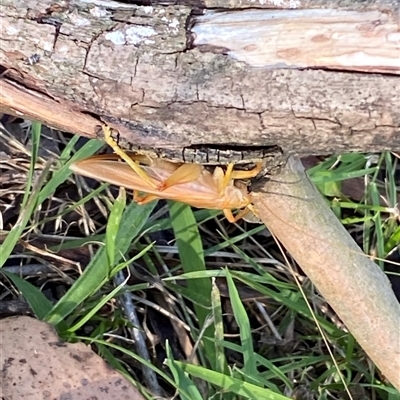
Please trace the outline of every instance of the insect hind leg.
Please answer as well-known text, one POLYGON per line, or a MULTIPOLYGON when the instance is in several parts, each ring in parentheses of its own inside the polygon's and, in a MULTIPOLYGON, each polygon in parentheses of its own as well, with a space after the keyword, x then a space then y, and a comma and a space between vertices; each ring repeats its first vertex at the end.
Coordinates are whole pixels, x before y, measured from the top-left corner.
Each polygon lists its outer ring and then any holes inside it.
POLYGON ((107 125, 102 125, 103 135, 104 133, 104 138, 107 144, 112 148, 115 153, 131 167, 133 171, 137 174, 147 183, 153 188, 157 188, 157 184, 131 157, 123 151, 116 141, 112 138, 111 133, 111 128, 107 125))

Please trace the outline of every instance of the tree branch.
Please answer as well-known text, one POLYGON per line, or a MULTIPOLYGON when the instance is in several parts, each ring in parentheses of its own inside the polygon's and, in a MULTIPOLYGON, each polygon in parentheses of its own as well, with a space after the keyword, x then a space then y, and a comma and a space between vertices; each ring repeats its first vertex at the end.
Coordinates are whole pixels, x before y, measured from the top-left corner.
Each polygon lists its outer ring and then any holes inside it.
POLYGON ((394 386, 400 390, 400 305, 393 292, 386 276, 379 267, 364 254, 327 205, 325 201, 306 175, 300 161, 290 157, 288 164, 270 180, 265 180, 255 189, 254 202, 260 217, 269 229, 279 240, 298 263, 302 269, 339 316, 364 350, 394 386))

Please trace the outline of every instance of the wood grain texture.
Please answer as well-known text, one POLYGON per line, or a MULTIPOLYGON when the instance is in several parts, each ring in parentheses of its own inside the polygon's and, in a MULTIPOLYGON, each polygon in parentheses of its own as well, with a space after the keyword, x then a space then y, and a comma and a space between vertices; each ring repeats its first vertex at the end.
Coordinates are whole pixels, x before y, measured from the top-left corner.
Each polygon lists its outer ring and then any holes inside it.
POLYGON ((358 11, 328 9, 286 10, 257 10, 217 12, 211 11, 197 18, 192 30, 195 37, 193 44, 197 46, 212 46, 225 49, 225 54, 252 67, 277 68, 326 68, 330 69, 400 74, 400 38, 399 25, 400 17, 379 11, 358 11))
MULTIPOLYGON (((396 56, 400 56, 395 32, 398 4, 389 1, 375 2, 331 2, 324 7, 320 2, 301 2, 295 10, 282 9, 287 3, 276 3, 276 10, 236 10, 218 14, 203 9, 207 4, 188 2, 184 5, 163 5, 143 6, 103 1, 63 3, 56 8, 51 0, 28 1, 24 10, 10 0, 4 0, 1 12, 3 30, 0 35, 0 62, 3 68, 12 68, 6 77, 27 87, 46 94, 61 105, 108 122, 120 132, 121 144, 125 146, 158 147, 178 149, 191 144, 233 144, 267 146, 277 144, 291 154, 320 154, 362 151, 400 150, 400 78, 395 74, 364 73, 372 66, 396 72, 396 56), (270 64, 259 68, 240 59, 239 54, 254 54, 253 46, 261 36, 266 39, 263 56, 269 55, 271 43, 275 44, 274 50, 285 62, 292 61, 291 69, 282 68, 281 61, 271 59, 270 64), (350 60, 365 52, 371 62, 363 71, 331 71, 321 65, 328 59, 337 60, 346 56, 350 60), (221 23, 210 20, 211 15, 215 18, 224 18, 224 30, 231 33, 231 39, 224 44, 209 42, 199 43, 199 32, 207 23, 207 29, 221 29, 221 23), (349 45, 350 53, 342 55, 336 45, 346 41, 345 30, 354 23, 355 32, 349 45), (238 38, 247 35, 247 48, 226 52, 226 45, 241 47, 238 38), (35 52, 41 55, 40 63, 29 65, 25 60, 35 52), (325 32, 311 34, 310 22, 325 32), (314 38, 327 39, 325 56, 319 54, 325 43, 314 38), (326 32, 328 26, 334 27, 329 39, 326 32), (301 63, 296 57, 296 52, 303 56, 301 63), (269 20, 261 19, 262 15, 269 15, 269 20), (338 43, 334 36, 336 31, 339 35, 338 43), (319 69, 306 69, 318 65, 319 69), (343 9, 333 10, 343 4, 343 9)), ((80 119, 65 118, 65 130, 75 131, 80 119)), ((267 2, 254 3, 247 1, 242 6, 269 6, 267 2)), ((224 8, 237 6, 236 2, 228 2, 224 8)), ((359 70, 362 57, 355 58, 359 70)))

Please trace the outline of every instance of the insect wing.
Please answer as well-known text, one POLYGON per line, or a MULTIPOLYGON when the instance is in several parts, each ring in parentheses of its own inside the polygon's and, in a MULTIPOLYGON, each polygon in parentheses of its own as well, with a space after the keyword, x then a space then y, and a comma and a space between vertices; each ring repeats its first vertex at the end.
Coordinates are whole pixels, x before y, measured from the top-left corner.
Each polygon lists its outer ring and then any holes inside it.
MULTIPOLYGON (((79 161, 71 165, 71 170, 78 174, 94 179, 107 182, 112 184, 147 193, 157 194, 160 192, 153 188, 132 170, 130 166, 115 159, 115 160, 108 158, 95 156, 90 158, 79 161)), ((162 174, 162 170, 157 170, 158 174, 152 174, 156 181, 160 183, 168 177, 169 173, 162 174)), ((146 168, 146 173, 148 168, 144 167, 141 168, 146 168)))
POLYGON ((223 179, 223 173, 221 169, 221 176, 214 174, 200 166, 196 167, 192 164, 182 164, 169 163, 164 166, 165 160, 161 165, 156 159, 151 166, 140 166, 145 172, 149 176, 158 184, 161 189, 152 187, 127 164, 119 161, 119 158, 111 155, 95 156, 75 163, 70 167, 74 172, 87 177, 108 182, 115 185, 153 195, 160 199, 168 199, 182 202, 198 208, 219 209, 231 209, 244 207, 250 202, 244 191, 230 184, 221 194, 220 184, 223 179), (186 170, 181 167, 187 166, 186 170))
MULTIPOLYGON (((216 204, 218 201, 218 195, 212 174, 203 169, 200 174, 191 168, 188 172, 189 177, 192 173, 194 178, 187 183, 188 175, 184 174, 176 167, 177 175, 185 181, 183 183, 175 182, 164 190, 159 190, 152 187, 131 169, 131 167, 124 163, 119 161, 119 157, 107 156, 96 156, 76 162, 69 167, 76 173, 94 179, 107 182, 112 184, 145 193, 154 195, 160 198, 180 201, 199 208, 219 208, 216 204)), ((162 168, 141 166, 145 172, 161 186, 175 173, 162 168)))

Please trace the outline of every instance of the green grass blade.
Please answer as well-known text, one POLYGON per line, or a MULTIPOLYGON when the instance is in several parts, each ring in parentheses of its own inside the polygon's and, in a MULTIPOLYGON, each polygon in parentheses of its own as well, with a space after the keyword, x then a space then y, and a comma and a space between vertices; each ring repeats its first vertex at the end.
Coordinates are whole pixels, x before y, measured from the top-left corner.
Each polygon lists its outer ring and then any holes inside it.
POLYGON ((228 393, 231 392, 243 397, 243 399, 256 400, 290 400, 290 398, 280 394, 276 393, 269 389, 265 389, 256 385, 246 382, 240 380, 224 374, 196 365, 175 361, 176 364, 185 372, 193 376, 204 380, 212 384, 220 387, 223 391, 228 393))
POLYGON ((12 252, 28 222, 37 204, 38 193, 50 167, 48 164, 34 185, 33 183, 34 175, 40 142, 41 124, 33 121, 32 126, 32 145, 30 166, 27 178, 27 182, 25 187, 25 191, 21 205, 21 209, 19 217, 16 223, 9 233, 0 247, 0 268, 2 267, 12 252))
MULTIPOLYGON (((9 233, 0 247, 0 268, 3 266, 12 252, 15 246, 18 242, 29 220, 37 205, 40 192, 40 188, 41 188, 46 178, 50 168, 50 164, 47 164, 44 168, 41 174, 38 178, 36 182, 32 186, 32 190, 30 194, 29 198, 26 204, 22 207, 17 221, 9 233)), ((25 190, 29 192, 29 188, 25 190)), ((31 166, 34 165, 32 161, 31 166)))
MULTIPOLYGON (((81 138, 82 137, 78 135, 74 135, 71 139, 69 139, 65 147, 61 153, 59 157, 60 160, 67 160, 76 152, 75 147, 78 142, 81 138)), ((94 138, 92 143, 99 142, 99 141, 95 139, 94 138)), ((92 141, 90 139, 87 143, 92 141)), ((87 155, 90 156, 94 153, 87 155)), ((87 144, 85 142, 85 145, 81 147, 83 147, 87 144)), ((99 144, 103 143, 104 144, 105 143, 101 142, 99 144)))
POLYGON ((117 294, 121 291, 124 286, 126 282, 124 282, 120 285, 119 285, 113 290, 108 294, 101 299, 92 309, 85 313, 81 319, 67 330, 69 334, 75 332, 79 329, 89 321, 105 304, 113 298, 117 296, 117 294))
POLYGON ((232 304, 232 308, 235 319, 239 327, 241 344, 242 345, 243 361, 243 373, 250 376, 258 377, 258 373, 256 363, 250 324, 247 313, 243 305, 238 291, 235 285, 231 275, 226 268, 226 276, 231 304, 232 304))
MULTIPOLYGON (((159 369, 150 362, 144 359, 139 356, 134 352, 122 346, 103 340, 95 338, 84 337, 80 336, 76 336, 75 339, 77 340, 81 340, 86 342, 100 344, 112 349, 116 350, 129 357, 130 357, 146 367, 151 369, 157 373, 160 377, 177 390, 181 390, 170 377, 170 376, 166 374, 163 370, 159 369)), ((126 378, 130 381, 136 386, 135 382, 131 376, 127 374, 126 378)), ((184 392, 183 394, 190 398, 188 393, 184 392)))
POLYGON ((28 175, 28 181, 26 187, 20 214, 17 222, 11 230, 0 247, 0 268, 3 266, 20 238, 32 214, 38 205, 51 196, 59 185, 65 181, 72 172, 69 169, 69 165, 79 159, 87 157, 91 155, 101 147, 102 142, 95 140, 90 141, 85 145, 66 163, 58 170, 54 173, 50 180, 44 185, 46 179, 50 168, 50 163, 46 164, 41 174, 35 183, 32 183, 37 157, 38 150, 40 143, 40 134, 41 124, 37 123, 32 123, 32 154, 30 168, 28 175))
POLYGON ((25 299, 28 303, 35 315, 38 319, 43 320, 47 313, 51 310, 53 306, 51 302, 46 298, 42 292, 29 282, 23 279, 16 275, 3 270, 1 273, 8 277, 14 284, 22 294, 25 299))
MULTIPOLYGON (((51 196, 60 185, 67 180, 69 176, 73 173, 69 168, 71 164, 81 159, 86 158, 91 156, 105 144, 98 140, 92 139, 79 149, 68 161, 63 163, 60 168, 55 171, 44 188, 42 190, 39 197, 38 202, 39 204, 51 196)), ((64 160, 60 158, 61 162, 64 160)))
POLYGON ((359 170, 351 172, 339 173, 335 171, 330 172, 328 171, 319 172, 312 175, 312 181, 316 184, 338 182, 354 178, 361 177, 376 172, 377 167, 367 168, 368 169, 359 170))
POLYGON ((21 206, 21 209, 24 209, 30 196, 30 189, 33 182, 34 172, 38 155, 40 143, 41 128, 41 124, 38 122, 32 122, 31 131, 31 143, 32 141, 31 158, 30 167, 27 178, 27 183, 24 195, 21 206))
POLYGON ((225 356, 225 350, 223 345, 224 339, 224 328, 222 311, 221 298, 220 292, 213 277, 212 284, 212 293, 211 297, 212 303, 212 311, 214 320, 215 332, 215 363, 217 372, 226 373, 228 372, 228 367, 225 356))
MULTIPOLYGON (((83 273, 66 294, 63 296, 46 317, 47 322, 53 325, 57 325, 91 294, 95 292, 108 280, 110 270, 113 266, 108 265, 106 249, 102 247, 97 252, 83 273)), ((116 240, 117 246, 115 253, 115 261, 118 262, 129 248, 132 241, 140 232, 147 220, 156 203, 152 202, 141 207, 135 203, 131 203, 126 209, 123 216, 116 240)))
MULTIPOLYGON (((174 232, 181 262, 184 272, 202 271, 206 271, 203 247, 197 224, 192 211, 190 207, 184 204, 176 202, 169 202, 169 209, 171 218, 171 222, 174 232)), ((202 278, 188 281, 188 290, 192 292, 201 293, 204 299, 203 305, 194 304, 195 311, 199 322, 200 327, 204 326, 211 310, 211 294, 212 286, 209 278, 202 278)), ((215 357, 213 344, 205 339, 204 344, 205 351, 208 359, 213 368, 215 367, 214 362, 215 357)), ((206 327, 205 335, 212 338, 214 335, 213 325, 206 327)))
POLYGON ((384 152, 385 157, 385 161, 387 172, 387 176, 386 189, 388 197, 389 203, 392 206, 396 205, 398 192, 396 185, 396 166, 393 162, 393 158, 392 154, 388 151, 384 152))
POLYGON ((398 246, 399 246, 400 240, 400 226, 397 227, 397 228, 390 236, 386 241, 385 246, 385 254, 387 254, 398 246))
POLYGON ((260 225, 246 232, 240 234, 225 241, 205 250, 205 256, 207 256, 228 247, 237 242, 239 242, 243 240, 264 230, 265 230, 265 226, 264 225, 260 225))
POLYGON ((173 358, 171 349, 167 340, 166 344, 167 358, 165 361, 171 371, 174 378, 176 384, 182 391, 180 389, 180 396, 182 400, 202 400, 202 397, 196 386, 192 380, 183 371, 173 358))
POLYGON ((106 234, 106 248, 108 263, 110 266, 114 266, 115 262, 115 257, 117 245, 116 242, 118 232, 120 227, 122 215, 125 208, 126 202, 126 193, 125 189, 121 187, 119 191, 119 194, 111 209, 107 225, 106 234))
MULTIPOLYGON (((378 257, 382 259, 386 257, 385 250, 385 241, 381 214, 378 212, 374 215, 375 231, 376 237, 377 253, 378 257)), ((370 192, 372 203, 379 206, 380 199, 380 195, 377 186, 375 182, 371 182, 370 187, 370 192)), ((379 265, 383 268, 383 263, 381 260, 377 260, 379 265)))

